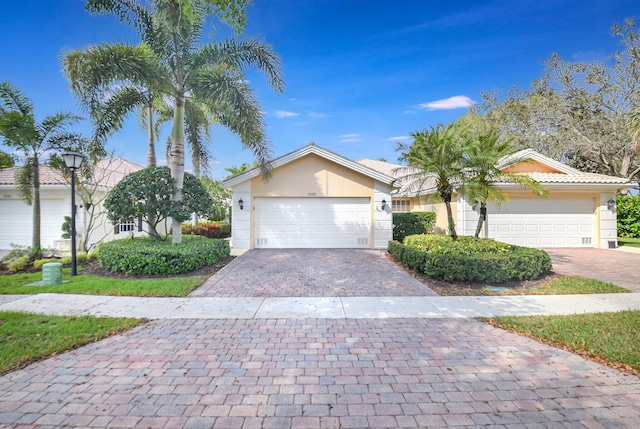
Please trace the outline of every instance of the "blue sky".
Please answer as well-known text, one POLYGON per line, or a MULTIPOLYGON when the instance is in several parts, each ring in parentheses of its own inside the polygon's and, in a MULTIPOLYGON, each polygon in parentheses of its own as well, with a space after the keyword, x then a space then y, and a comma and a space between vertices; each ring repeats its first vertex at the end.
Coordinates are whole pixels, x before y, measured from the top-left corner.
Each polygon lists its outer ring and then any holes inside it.
MULTIPOLYGON (((544 61, 554 52, 569 60, 604 60, 618 47, 618 40, 610 35, 611 24, 639 14, 638 0, 463 0, 436 1, 418 0, 383 1, 377 0, 255 0, 255 5, 249 8, 246 35, 260 35, 281 55, 287 87, 283 96, 272 93, 261 74, 248 70, 247 76, 263 108, 273 154, 278 157, 312 142, 352 159, 382 157, 394 163, 399 156, 395 149, 398 141, 407 141, 409 133, 440 123, 447 123, 464 114, 468 105, 481 100, 482 91, 506 90, 514 84, 524 89, 541 74, 544 61)), ((81 0, 22 0, 4 3, 0 23, 0 78, 17 86, 33 100, 38 118, 60 111, 81 113, 62 73, 59 59, 63 50, 116 40, 136 42, 135 34, 112 17, 88 15, 81 0)), ((236 137, 219 127, 213 127, 211 151, 215 159, 210 168, 210 175, 217 178, 225 176, 224 168, 254 161, 251 152, 244 150, 236 137)), ((132 116, 124 129, 110 140, 108 148, 133 161, 145 165, 146 136, 132 116)), ((221 26, 214 37, 225 37, 229 33, 221 26)), ((88 131, 87 123, 77 126, 78 131, 88 131)), ((162 161, 164 152, 160 147, 156 154, 162 161)), ((159 141, 165 141, 169 130, 165 130, 159 141)))

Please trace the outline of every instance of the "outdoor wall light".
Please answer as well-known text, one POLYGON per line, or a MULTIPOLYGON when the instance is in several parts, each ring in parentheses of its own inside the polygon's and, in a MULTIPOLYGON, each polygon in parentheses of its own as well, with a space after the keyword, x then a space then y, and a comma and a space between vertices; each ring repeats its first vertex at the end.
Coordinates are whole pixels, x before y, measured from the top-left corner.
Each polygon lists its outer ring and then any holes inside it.
POLYGON ((613 210, 615 207, 615 203, 616 203, 614 199, 612 198, 610 198, 607 203, 607 206, 608 210, 613 210))
POLYGON ((240 210, 243 210, 244 204, 244 202, 241 198, 240 200, 239 198, 238 203, 240 210))
POLYGON ((386 207, 386 201, 384 198, 381 202, 381 210, 384 211, 386 207))

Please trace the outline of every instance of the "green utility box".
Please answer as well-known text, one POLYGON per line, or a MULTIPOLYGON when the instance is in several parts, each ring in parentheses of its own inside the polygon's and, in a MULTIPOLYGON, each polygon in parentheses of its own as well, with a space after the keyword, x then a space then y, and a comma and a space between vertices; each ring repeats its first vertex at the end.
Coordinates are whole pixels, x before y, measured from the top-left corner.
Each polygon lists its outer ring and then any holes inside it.
POLYGON ((51 262, 43 264, 42 279, 42 285, 47 286, 54 285, 62 283, 62 276, 61 272, 63 263, 59 262, 51 262))

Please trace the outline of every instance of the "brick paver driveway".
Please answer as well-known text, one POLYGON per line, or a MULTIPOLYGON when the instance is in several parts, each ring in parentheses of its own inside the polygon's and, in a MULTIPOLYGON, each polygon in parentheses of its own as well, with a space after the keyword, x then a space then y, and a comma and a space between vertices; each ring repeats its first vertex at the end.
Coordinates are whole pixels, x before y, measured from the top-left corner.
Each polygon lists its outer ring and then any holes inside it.
POLYGON ((433 296, 437 294, 387 258, 384 251, 362 249, 271 249, 267 250, 252 250, 237 258, 190 295, 194 297, 330 297, 403 296, 433 296))
POLYGON ((640 254, 623 252, 618 250, 608 249, 578 248, 560 248, 558 249, 545 249, 549 254, 553 263, 554 271, 563 274, 579 275, 585 277, 597 279, 624 287, 634 292, 640 292, 640 254))
MULTIPOLYGON (((472 319, 421 319, 417 318, 343 319, 310 318, 306 319, 170 319, 153 321, 120 335, 65 353, 0 377, 0 427, 51 428, 67 427, 160 428, 435 428, 439 427, 512 429, 519 428, 640 428, 640 379, 600 365, 564 351, 492 327, 472 319)), ((235 259, 254 271, 243 272, 232 266, 204 289, 220 289, 228 293, 250 293, 251 281, 264 281, 259 294, 321 291, 330 295, 355 290, 424 294, 429 291, 405 286, 401 277, 388 284, 376 281, 394 275, 393 264, 380 268, 386 261, 381 253, 350 251, 347 258, 340 252, 325 257, 332 263, 348 258, 352 264, 340 274, 309 258, 324 253, 302 251, 289 258, 257 251, 235 259), (312 282, 313 277, 333 277, 334 283, 312 282), (258 260, 275 266, 250 265, 255 254, 258 260), (362 265, 365 257, 372 257, 376 264, 362 265), (299 272, 287 269, 298 264, 305 269, 299 272), (277 279, 260 277, 266 271, 277 279), (366 270, 373 285, 366 286, 366 270)))
POLYGON ((475 320, 401 319, 309 319, 303 320, 261 319, 255 320, 162 320, 45 361, 0 378, 0 425, 22 424, 26 427, 254 428, 502 428, 640 428, 640 380, 565 352, 491 327, 475 320))

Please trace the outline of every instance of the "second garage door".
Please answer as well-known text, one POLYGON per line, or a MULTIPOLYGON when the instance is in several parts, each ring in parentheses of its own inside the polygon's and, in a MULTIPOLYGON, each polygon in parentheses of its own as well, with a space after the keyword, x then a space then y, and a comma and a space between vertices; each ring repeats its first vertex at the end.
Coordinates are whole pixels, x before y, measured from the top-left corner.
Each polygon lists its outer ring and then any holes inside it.
POLYGON ((371 219, 370 198, 255 198, 254 228, 255 248, 370 248, 371 219))
POLYGON ((488 236, 493 239, 511 244, 532 247, 593 247, 594 221, 594 203, 592 198, 577 199, 565 199, 540 198, 536 199, 513 199, 505 203, 498 209, 489 203, 487 218, 488 236))
MULTIPOLYGON (((28 205, 20 200, 0 200, 0 211, 2 218, 0 225, 0 249, 11 249, 11 244, 30 247, 32 243, 33 219, 33 207, 28 205)), ((44 248, 56 248, 55 241, 61 238, 62 233, 61 226, 64 220, 64 200, 55 200, 43 199, 41 202, 41 246, 44 248)))

